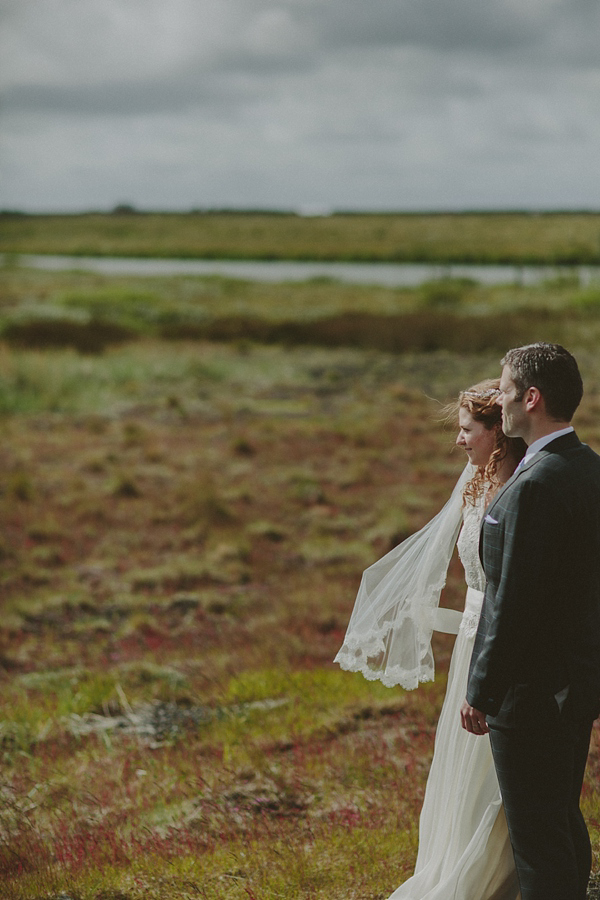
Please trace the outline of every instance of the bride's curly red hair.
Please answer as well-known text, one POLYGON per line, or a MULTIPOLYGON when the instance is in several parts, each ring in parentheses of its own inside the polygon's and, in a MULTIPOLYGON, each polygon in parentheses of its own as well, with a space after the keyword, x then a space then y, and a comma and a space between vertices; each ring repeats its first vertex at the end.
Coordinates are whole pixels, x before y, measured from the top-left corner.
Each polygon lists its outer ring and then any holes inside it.
POLYGON ((498 379, 486 379, 459 393, 458 400, 444 409, 446 420, 455 422, 461 408, 466 409, 476 422, 481 422, 486 429, 495 431, 495 444, 486 466, 478 466, 474 475, 463 490, 463 502, 474 505, 484 492, 493 495, 501 485, 498 474, 501 464, 510 452, 517 463, 524 455, 527 448, 521 438, 510 438, 505 435, 501 426, 502 415, 501 408, 496 402, 500 392, 498 379))

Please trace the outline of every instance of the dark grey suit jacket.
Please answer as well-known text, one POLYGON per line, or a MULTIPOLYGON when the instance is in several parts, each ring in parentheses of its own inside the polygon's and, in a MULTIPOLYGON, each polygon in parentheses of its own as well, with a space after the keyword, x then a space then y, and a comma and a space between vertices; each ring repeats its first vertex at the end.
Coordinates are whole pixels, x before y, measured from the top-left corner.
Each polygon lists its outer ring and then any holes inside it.
POLYGON ((498 493, 486 511, 481 530, 480 553, 487 583, 483 607, 471 662, 467 699, 472 706, 495 718, 502 711, 511 715, 518 695, 529 694, 533 706, 569 685, 569 707, 575 716, 597 714, 600 695, 600 457, 571 432, 552 441, 517 472, 498 493))

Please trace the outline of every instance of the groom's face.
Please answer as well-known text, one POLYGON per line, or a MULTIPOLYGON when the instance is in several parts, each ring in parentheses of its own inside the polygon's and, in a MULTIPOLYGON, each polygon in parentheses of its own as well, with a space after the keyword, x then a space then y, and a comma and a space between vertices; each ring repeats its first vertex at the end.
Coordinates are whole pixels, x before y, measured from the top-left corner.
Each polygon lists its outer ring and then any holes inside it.
POLYGON ((502 409, 502 430, 509 437, 523 437, 527 427, 527 417, 524 406, 523 397, 519 399, 517 388, 511 376, 510 367, 504 366, 500 382, 500 393, 497 400, 502 409))

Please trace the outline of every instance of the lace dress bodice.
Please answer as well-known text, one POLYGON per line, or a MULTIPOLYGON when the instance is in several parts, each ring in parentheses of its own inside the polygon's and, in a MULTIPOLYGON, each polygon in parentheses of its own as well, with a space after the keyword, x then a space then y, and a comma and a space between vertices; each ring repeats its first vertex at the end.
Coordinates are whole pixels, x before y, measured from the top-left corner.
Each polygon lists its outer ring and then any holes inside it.
POLYGON ((469 504, 464 507, 463 518, 463 523, 457 543, 458 553, 465 572, 465 578, 467 587, 480 591, 485 590, 485 576, 481 564, 479 554, 479 541, 480 527, 485 505, 485 499, 482 495, 474 506, 469 504))
POLYGON ((469 639, 474 639, 476 634, 483 601, 483 592, 485 588, 485 577, 479 555, 479 542, 480 526, 485 507, 485 497, 481 496, 475 505, 465 505, 463 512, 463 524, 457 543, 458 553, 465 572, 465 580, 468 587, 464 611, 459 628, 459 632, 469 639))

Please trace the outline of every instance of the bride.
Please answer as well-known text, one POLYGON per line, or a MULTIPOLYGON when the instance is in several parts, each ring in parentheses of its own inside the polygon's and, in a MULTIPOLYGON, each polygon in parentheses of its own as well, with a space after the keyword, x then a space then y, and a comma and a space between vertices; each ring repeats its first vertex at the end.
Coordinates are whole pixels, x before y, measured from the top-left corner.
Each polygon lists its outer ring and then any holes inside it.
POLYGON ((342 648, 334 659, 347 671, 360 671, 369 679, 410 689, 435 677, 430 635, 435 630, 457 634, 449 670, 447 690, 436 732, 435 747, 419 824, 419 847, 414 874, 394 891, 388 900, 519 900, 520 893, 488 736, 474 736, 461 727, 460 708, 466 694, 468 670, 483 598, 484 576, 478 556, 479 528, 483 513, 492 496, 511 475, 526 449, 521 439, 508 439, 501 430, 501 410, 496 401, 499 394, 499 380, 486 380, 461 393, 454 408, 460 429, 455 443, 465 451, 469 461, 445 507, 429 523, 365 571, 342 648), (465 572, 467 591, 464 613, 437 607, 455 543, 465 572))

